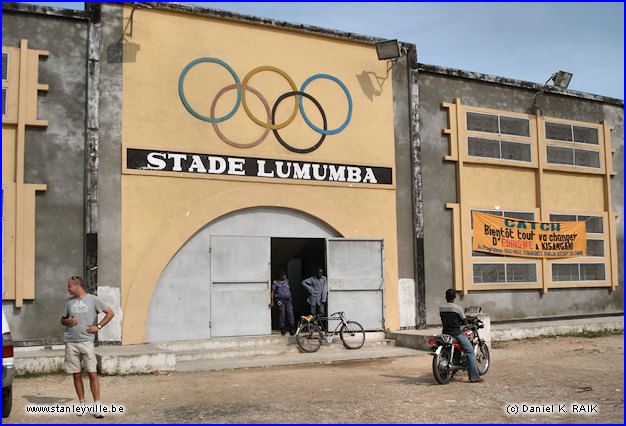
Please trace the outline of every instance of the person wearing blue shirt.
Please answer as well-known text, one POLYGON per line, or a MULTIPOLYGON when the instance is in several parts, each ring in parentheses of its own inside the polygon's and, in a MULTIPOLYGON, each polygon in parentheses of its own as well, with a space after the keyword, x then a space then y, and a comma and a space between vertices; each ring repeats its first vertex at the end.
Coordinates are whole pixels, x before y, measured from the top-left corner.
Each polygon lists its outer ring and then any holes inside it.
POLYGON ((279 327, 281 330, 281 335, 286 335, 285 322, 285 318, 286 316, 290 327, 290 335, 295 335, 294 319, 292 303, 292 296, 288 280, 285 272, 281 271, 279 275, 279 279, 274 281, 271 288, 271 300, 269 304, 270 308, 276 304, 279 315, 279 327))
POLYGON ((327 279, 323 274, 323 269, 319 268, 317 271, 317 275, 302 281, 302 285, 306 288, 309 293, 309 297, 307 298, 307 302, 310 306, 312 316, 318 313, 322 316, 325 316, 325 309, 324 304, 326 303, 328 290, 327 279))

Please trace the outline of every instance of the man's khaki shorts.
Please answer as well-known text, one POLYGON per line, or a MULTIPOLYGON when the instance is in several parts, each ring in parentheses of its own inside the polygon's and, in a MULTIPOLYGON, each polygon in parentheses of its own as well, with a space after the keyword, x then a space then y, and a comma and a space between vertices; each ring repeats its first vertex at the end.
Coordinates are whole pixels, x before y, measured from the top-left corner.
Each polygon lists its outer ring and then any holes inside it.
POLYGON ((83 361, 86 372, 97 372, 97 364, 94 347, 94 341, 82 341, 80 342, 65 342, 65 357, 64 366, 65 370, 68 374, 79 373, 81 372, 81 358, 83 361))

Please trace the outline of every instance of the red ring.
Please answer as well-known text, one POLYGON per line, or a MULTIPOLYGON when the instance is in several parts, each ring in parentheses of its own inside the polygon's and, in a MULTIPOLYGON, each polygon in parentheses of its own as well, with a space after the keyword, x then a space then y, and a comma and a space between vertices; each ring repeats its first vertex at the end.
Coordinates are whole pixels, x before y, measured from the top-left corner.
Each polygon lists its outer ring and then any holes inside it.
MULTIPOLYGON (((225 87, 219 91, 215 97, 211 106, 210 117, 215 118, 215 107, 220 96, 230 90, 237 88, 243 88, 244 90, 248 90, 257 95, 264 105, 267 111, 268 123, 271 123, 271 113, 270 108, 266 100, 259 91, 247 85, 238 83, 240 84, 233 84, 225 87)), ((224 136, 222 132, 219 130, 217 122, 211 122, 217 135, 222 141, 232 146, 240 148, 250 148, 258 145, 266 138, 270 131, 270 129, 266 128, 262 136, 256 141, 249 143, 238 143, 231 140, 224 136)))

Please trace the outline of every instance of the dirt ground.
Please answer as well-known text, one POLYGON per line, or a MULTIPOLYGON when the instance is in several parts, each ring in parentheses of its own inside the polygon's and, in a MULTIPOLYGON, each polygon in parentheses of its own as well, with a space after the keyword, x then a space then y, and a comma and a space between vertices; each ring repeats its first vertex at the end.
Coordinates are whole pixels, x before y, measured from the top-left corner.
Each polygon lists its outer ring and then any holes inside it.
MULTIPOLYGON (((72 407, 76 400, 71 378, 60 374, 29 378, 17 378, 14 383, 13 413, 4 423, 331 423, 622 423, 624 412, 623 335, 609 335, 595 338, 573 337, 546 338, 500 343, 490 350, 492 363, 483 384, 468 383, 466 373, 457 374, 449 385, 440 385, 435 382, 431 369, 431 356, 426 353, 410 357, 325 364, 188 373, 101 377, 102 400, 105 406, 123 407, 124 413, 109 414, 103 419, 67 413, 48 415, 26 413, 26 407, 40 405, 72 407)), ((93 402, 89 393, 87 403, 93 402)))

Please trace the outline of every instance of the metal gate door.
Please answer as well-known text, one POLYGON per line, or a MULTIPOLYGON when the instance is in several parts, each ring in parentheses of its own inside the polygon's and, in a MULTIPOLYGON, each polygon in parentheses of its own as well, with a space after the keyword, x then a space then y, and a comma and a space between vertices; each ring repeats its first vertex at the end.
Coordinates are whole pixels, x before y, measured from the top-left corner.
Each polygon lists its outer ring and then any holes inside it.
POLYGON ((383 240, 359 239, 327 239, 327 274, 329 295, 328 300, 328 314, 338 311, 344 311, 347 318, 359 322, 367 330, 384 330, 384 250, 383 240))
POLYGON ((269 237, 221 236, 211 236, 211 337, 227 336, 266 335, 271 334, 271 312, 268 306, 270 299, 270 280, 271 243, 269 237))

